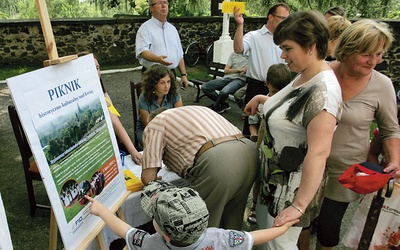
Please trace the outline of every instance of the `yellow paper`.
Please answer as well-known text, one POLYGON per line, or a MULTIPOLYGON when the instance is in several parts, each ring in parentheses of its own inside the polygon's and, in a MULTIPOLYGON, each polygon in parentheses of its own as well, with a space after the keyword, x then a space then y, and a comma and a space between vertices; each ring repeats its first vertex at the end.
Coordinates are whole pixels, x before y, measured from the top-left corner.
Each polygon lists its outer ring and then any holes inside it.
POLYGON ((244 13, 245 7, 245 2, 228 2, 224 1, 222 4, 222 13, 233 13, 233 10, 235 6, 240 9, 240 12, 243 13, 244 13))
POLYGON ((120 117, 120 115, 118 111, 117 111, 115 107, 110 100, 106 97, 105 97, 108 108, 110 112, 120 117))
POLYGON ((126 183, 127 190, 130 190, 131 192, 135 192, 143 189, 144 187, 143 183, 129 170, 125 169, 126 170, 123 170, 126 183))

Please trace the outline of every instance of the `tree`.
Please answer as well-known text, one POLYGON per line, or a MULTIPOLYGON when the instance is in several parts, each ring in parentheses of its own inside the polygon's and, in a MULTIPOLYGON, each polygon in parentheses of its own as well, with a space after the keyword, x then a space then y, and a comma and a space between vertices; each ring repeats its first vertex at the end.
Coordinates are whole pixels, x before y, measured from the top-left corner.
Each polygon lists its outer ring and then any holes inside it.
MULTIPOLYGON (((50 18, 72 18, 93 17, 100 16, 100 12, 98 12, 91 6, 89 2, 76 0, 52 0, 46 2, 48 11, 50 18)), ((35 1, 29 0, 19 0, 16 4, 17 9, 19 18, 24 19, 38 18, 38 13, 35 1)))
MULTIPOLYGON (((148 0, 47 0, 49 15, 52 18, 74 18, 97 17, 111 17, 116 14, 143 15, 148 15, 148 0)), ((366 18, 398 18, 400 11, 400 7, 398 1, 390 0, 332 0, 328 1, 322 0, 281 0, 289 5, 292 11, 305 10, 318 10, 323 12, 330 7, 338 5, 343 6, 347 10, 349 18, 361 17, 366 18)), ((222 14, 218 8, 219 3, 224 0, 170 0, 170 17, 197 16, 219 16, 222 14)), ((0 0, 0 18, 4 19, 9 18, 18 18, 25 19, 38 17, 35 1, 31 0, 0 0)), ((246 2, 245 16, 266 16, 268 8, 276 2, 275 0, 241 0, 246 2)))

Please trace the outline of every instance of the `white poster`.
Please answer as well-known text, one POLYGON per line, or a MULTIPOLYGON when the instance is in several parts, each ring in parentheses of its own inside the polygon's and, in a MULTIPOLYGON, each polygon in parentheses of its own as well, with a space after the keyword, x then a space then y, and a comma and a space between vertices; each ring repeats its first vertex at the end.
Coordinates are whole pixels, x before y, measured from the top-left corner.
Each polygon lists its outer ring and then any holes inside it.
POLYGON ((117 145, 107 107, 95 66, 93 55, 88 55, 66 63, 48 67, 8 79, 7 83, 11 91, 12 97, 31 147, 38 166, 57 221, 58 227, 66 249, 76 249, 100 221, 98 217, 89 215, 87 200, 82 196, 86 194, 95 197, 109 208, 115 205, 126 192, 126 188, 117 145))

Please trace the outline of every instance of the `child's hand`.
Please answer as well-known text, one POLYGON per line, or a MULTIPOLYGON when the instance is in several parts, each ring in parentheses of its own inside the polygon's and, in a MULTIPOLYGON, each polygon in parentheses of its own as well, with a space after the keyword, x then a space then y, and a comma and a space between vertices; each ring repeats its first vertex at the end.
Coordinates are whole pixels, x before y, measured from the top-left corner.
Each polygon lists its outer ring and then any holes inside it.
POLYGON ((137 152, 131 153, 132 160, 136 163, 136 164, 140 166, 142 163, 142 154, 140 154, 140 153, 136 151, 137 152))
POLYGON ((108 209, 105 206, 98 201, 91 197, 87 195, 85 195, 85 198, 91 202, 92 202, 92 205, 90 206, 90 210, 89 210, 91 214, 93 214, 97 216, 99 216, 100 212, 105 209, 108 209))
POLYGON ((295 224, 299 222, 300 220, 298 219, 294 219, 296 220, 289 221, 282 225, 282 227, 286 227, 286 229, 288 229, 294 225, 295 224))

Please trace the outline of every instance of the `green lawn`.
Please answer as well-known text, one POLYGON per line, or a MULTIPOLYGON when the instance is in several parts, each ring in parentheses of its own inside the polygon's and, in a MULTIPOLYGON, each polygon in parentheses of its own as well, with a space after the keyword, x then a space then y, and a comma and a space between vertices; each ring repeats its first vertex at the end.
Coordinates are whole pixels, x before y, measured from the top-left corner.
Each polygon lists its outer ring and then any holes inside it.
POLYGON ((41 67, 35 66, 12 66, 6 67, 8 66, 2 66, 2 70, 0 72, 0 80, 4 80, 11 77, 22 74, 28 72, 33 71, 40 68, 41 67))

